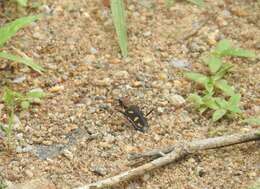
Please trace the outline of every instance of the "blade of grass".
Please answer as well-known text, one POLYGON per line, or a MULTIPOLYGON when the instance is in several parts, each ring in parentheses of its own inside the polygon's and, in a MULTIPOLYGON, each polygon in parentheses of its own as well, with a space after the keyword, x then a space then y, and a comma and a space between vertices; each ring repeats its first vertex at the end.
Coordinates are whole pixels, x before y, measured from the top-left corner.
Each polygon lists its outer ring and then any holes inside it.
POLYGON ((33 22, 41 17, 40 15, 35 15, 37 16, 32 16, 24 17, 17 19, 11 22, 6 24, 2 27, 0 29, 0 46, 1 48, 4 44, 6 42, 12 37, 15 35, 18 30, 27 25, 33 22))
POLYGON ((123 57, 127 57, 128 52, 127 45, 127 34, 126 21, 126 17, 124 7, 123 0, 111 0, 110 2, 111 4, 112 16, 118 38, 119 44, 123 57))
POLYGON ((28 66, 34 70, 40 73, 42 73, 44 70, 42 66, 38 64, 33 62, 33 59, 32 59, 28 57, 22 57, 10 54, 11 53, 1 52, 0 53, 0 57, 13 61, 18 62, 24 64, 28 66))
POLYGON ((202 0, 186 0, 189 2, 195 4, 200 7, 202 7, 204 5, 204 1, 202 0))

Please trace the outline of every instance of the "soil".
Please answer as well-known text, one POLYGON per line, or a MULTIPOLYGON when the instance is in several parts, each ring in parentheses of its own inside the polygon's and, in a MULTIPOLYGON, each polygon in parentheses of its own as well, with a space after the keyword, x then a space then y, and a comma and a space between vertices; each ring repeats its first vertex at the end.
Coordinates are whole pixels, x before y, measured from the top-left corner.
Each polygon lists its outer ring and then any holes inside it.
MULTIPOLYGON (((34 105, 26 112, 17 111, 14 132, 14 148, 10 154, 2 145, 0 149, 0 170, 2 178, 13 183, 21 183, 38 178, 44 177, 54 183, 55 187, 65 189, 83 185, 114 175, 131 168, 127 159, 129 152, 140 152, 155 148, 167 146, 179 142, 249 131, 258 127, 241 123, 240 119, 225 118, 213 124, 208 113, 200 115, 185 98, 191 93, 199 90, 198 86, 183 77, 185 71, 207 72, 205 65, 201 64, 200 58, 214 47, 221 38, 230 39, 235 46, 251 50, 259 54, 260 50, 260 2, 256 0, 206 0, 206 7, 200 8, 185 1, 178 1, 170 8, 165 7, 163 0, 135 0, 127 2, 127 15, 129 56, 125 59, 121 58, 116 36, 108 7, 103 7, 102 1, 38 0, 41 5, 37 8, 17 8, 13 5, 9 7, 5 5, 1 7, 0 22, 2 24, 20 16, 42 12, 47 15, 40 20, 21 30, 2 49, 12 52, 15 47, 41 64, 47 70, 42 74, 38 74, 22 65, 1 60, 0 71, 0 97, 3 92, 3 86, 8 86, 14 90, 25 92, 34 88, 42 88, 47 94, 41 104, 34 105), (128 96, 130 103, 141 106, 144 112, 154 109, 148 120, 150 128, 144 133, 135 130, 116 109, 120 108, 116 99, 128 96), (192 36, 183 38, 194 31, 192 36), (195 32, 205 21, 205 25, 195 32)), ((135 180, 125 183, 115 188, 178 188, 197 189, 202 188, 227 189, 247 188, 260 177, 259 143, 252 142, 222 149, 206 151, 153 171, 135 180)), ((235 68, 225 78, 242 94, 241 106, 244 117, 260 115, 260 74, 259 59, 242 59, 234 58, 229 60, 235 68)), ((0 102, 1 121, 5 121, 7 116, 3 102, 0 102)))

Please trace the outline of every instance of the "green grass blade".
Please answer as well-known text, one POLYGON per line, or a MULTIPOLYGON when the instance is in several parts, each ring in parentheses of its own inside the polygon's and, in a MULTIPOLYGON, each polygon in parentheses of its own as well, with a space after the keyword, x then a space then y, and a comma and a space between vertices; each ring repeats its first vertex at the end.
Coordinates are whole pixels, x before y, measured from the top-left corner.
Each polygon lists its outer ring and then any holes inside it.
POLYGON ((111 4, 112 16, 119 42, 119 44, 123 57, 127 57, 128 52, 127 45, 127 34, 126 21, 126 17, 124 7, 123 0, 111 0, 110 2, 111 4))
POLYGON ((37 16, 32 16, 24 17, 17 19, 11 22, 6 24, 2 27, 0 29, 0 46, 1 48, 4 44, 6 42, 12 37, 15 35, 18 30, 27 25, 33 22, 41 17, 40 15, 35 15, 37 16))
POLYGON ((28 2, 28 0, 16 0, 17 3, 21 6, 26 7, 28 2))
POLYGON ((215 122, 222 118, 226 113, 227 111, 224 109, 219 109, 217 110, 213 113, 212 118, 213 122, 215 122))
POLYGON ((22 57, 14 55, 4 52, 0 52, 0 57, 3 58, 13 61, 18 62, 24 64, 28 66, 34 70, 40 73, 42 73, 44 70, 42 66, 38 64, 33 62, 33 59, 32 59, 28 57, 22 57))
POLYGON ((202 7, 204 5, 204 1, 202 0, 187 0, 187 1, 197 5, 198 6, 202 7))

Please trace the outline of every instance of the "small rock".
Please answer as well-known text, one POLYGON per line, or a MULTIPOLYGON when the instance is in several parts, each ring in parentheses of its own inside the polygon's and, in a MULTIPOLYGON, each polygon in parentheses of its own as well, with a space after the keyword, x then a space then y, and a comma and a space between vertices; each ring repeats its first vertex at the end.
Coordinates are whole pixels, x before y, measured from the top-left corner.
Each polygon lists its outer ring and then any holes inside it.
POLYGON ((216 23, 217 21, 218 26, 224 26, 228 25, 228 23, 224 18, 219 16, 219 17, 216 18, 216 23))
POLYGON ((231 16, 231 12, 228 10, 226 9, 222 11, 222 15, 226 17, 230 17, 231 16))
POLYGON ((76 124, 70 124, 66 127, 65 128, 65 132, 68 133, 74 130, 78 129, 78 125, 76 124))
POLYGON ((107 174, 107 170, 104 166, 98 165, 91 165, 91 166, 90 170, 95 173, 101 176, 105 176, 107 174))
POLYGON ((95 62, 96 61, 96 57, 95 56, 91 54, 92 55, 88 55, 83 59, 83 63, 86 64, 91 64, 95 62))
POLYGON ((168 75, 166 73, 160 72, 162 73, 158 73, 160 74, 158 75, 160 80, 165 81, 168 79, 168 75))
POLYGON ((152 32, 151 34, 151 31, 146 31, 148 32, 144 32, 143 35, 144 37, 148 37, 151 36, 152 32))
POLYGON ((220 31, 216 30, 213 32, 208 34, 208 43, 211 45, 215 45, 217 42, 219 34, 219 32, 220 31))
POLYGON ((120 64, 121 62, 121 60, 117 58, 113 58, 109 60, 109 63, 114 64, 120 64))
POLYGON ((144 84, 140 81, 134 81, 132 85, 134 86, 132 87, 139 87, 143 85, 144 84))
POLYGON ((117 71, 119 72, 115 72, 114 75, 115 77, 119 77, 121 79, 127 79, 129 77, 129 73, 126 71, 117 71))
POLYGON ((170 95, 168 98, 168 101, 172 104, 176 106, 178 106, 182 105, 186 102, 184 98, 182 96, 175 94, 174 95, 170 95))
POLYGON ((28 145, 24 147, 18 146, 16 148, 16 152, 19 153, 25 153, 33 151, 34 148, 32 147, 34 146, 28 145))
POLYGON ((20 127, 21 123, 21 122, 18 116, 14 115, 13 120, 13 129, 18 129, 20 127))
POLYGON ((46 5, 42 5, 40 8, 41 12, 42 11, 44 12, 42 13, 49 14, 53 11, 52 10, 49 6, 45 4, 46 5))
POLYGON ((150 56, 146 56, 143 58, 143 62, 147 64, 149 64, 153 62, 153 58, 150 56))
POLYGON ((44 35, 39 32, 34 32, 32 36, 36 39, 40 39, 41 40, 45 39, 46 36, 44 35))
POLYGON ((49 87, 49 92, 50 92, 54 93, 59 92, 63 90, 64 90, 64 86, 60 85, 55 85, 57 86, 54 86, 50 88, 49 87))
MULTIPOLYGON (((46 140, 42 141, 42 144, 47 145, 49 146, 53 144, 53 141, 49 140, 46 140)), ((41 138, 41 137, 40 136, 40 138, 41 138)))
POLYGON ((116 138, 112 135, 110 134, 106 134, 108 135, 105 135, 104 140, 109 143, 111 144, 114 143, 115 139, 116 138))
POLYGON ((70 160, 74 159, 72 158, 74 157, 72 152, 67 149, 66 149, 63 151, 63 155, 70 160))
POLYGON ((160 135, 155 134, 157 135, 154 136, 154 140, 157 142, 161 140, 161 139, 160 135))
POLYGON ((113 81, 111 78, 105 78, 101 80, 95 80, 94 83, 95 84, 98 86, 110 86, 113 81))
POLYGON ((180 59, 172 58, 169 62, 170 65, 177 68, 186 68, 190 66, 189 62, 185 59, 180 59))
POLYGON ((158 107, 157 110, 159 113, 163 113, 164 112, 164 108, 162 107, 158 107))
POLYGON ((19 140, 23 140, 23 133, 17 133, 15 136, 16 139, 19 140))
POLYGON ((26 76, 21 76, 16 78, 11 82, 16 83, 18 83, 16 84, 21 83, 26 80, 26 76))
POLYGON ((27 176, 31 178, 34 176, 33 172, 30 170, 29 169, 25 170, 26 177, 27 176))
POLYGON ((97 54, 98 52, 98 50, 96 48, 92 47, 90 49, 91 54, 97 54))
POLYGON ((150 174, 144 174, 143 179, 144 181, 148 181, 150 178, 150 174))
POLYGON ((198 166, 196 170, 196 172, 199 177, 203 177, 206 173, 204 169, 204 168, 198 166))

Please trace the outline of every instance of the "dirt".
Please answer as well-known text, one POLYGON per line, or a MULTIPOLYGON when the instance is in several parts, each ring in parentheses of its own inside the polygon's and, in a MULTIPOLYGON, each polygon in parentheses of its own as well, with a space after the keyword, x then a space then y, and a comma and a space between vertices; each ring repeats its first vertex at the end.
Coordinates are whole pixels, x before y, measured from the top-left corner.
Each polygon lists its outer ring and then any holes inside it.
MULTIPOLYGON (((194 84, 183 77, 183 73, 188 70, 205 72, 205 65, 200 63, 200 57, 214 47, 219 40, 225 38, 230 39, 235 46, 251 50, 259 54, 260 50, 260 2, 255 0, 236 0, 206 1, 206 7, 199 8, 184 1, 177 1, 170 9, 166 8, 163 1, 134 0, 127 2, 129 57, 125 59, 121 58, 113 25, 108 8, 103 6, 101 1, 41 0, 42 5, 36 9, 28 8, 17 12, 9 7, 1 7, 0 24, 25 14, 44 12, 47 16, 20 31, 3 49, 12 52, 13 46, 39 62, 46 70, 42 75, 13 62, 11 67, 4 60, 0 72, 0 84, 22 92, 35 88, 41 88, 48 94, 40 105, 35 105, 27 112, 17 112, 17 118, 20 123, 14 129, 15 148, 11 154, 4 148, 0 149, 0 166, 1 174, 4 179, 14 183, 21 183, 46 176, 58 188, 71 188, 93 182, 119 173, 130 168, 127 156, 130 152, 140 152, 159 147, 167 146, 178 142, 249 131, 258 127, 240 123, 239 119, 224 119, 213 124, 208 115, 200 115, 185 99, 192 92, 198 90, 194 84), (128 96, 131 102, 143 108, 144 113, 154 109, 149 119, 150 128, 144 133, 135 131, 117 110, 118 106, 117 98, 128 96), (197 29, 206 19, 207 23, 193 35, 183 41, 183 37, 197 29), (12 81, 26 77, 22 82, 16 83, 12 81)), ((216 188, 247 188, 260 177, 259 144, 255 142, 200 153, 146 174, 142 177, 119 186, 116 188, 216 188)), ((230 60, 234 67, 226 79, 242 94, 241 107, 245 116, 255 116, 260 114, 259 86, 260 74, 259 59, 241 59, 235 58, 230 60)), ((2 122, 7 117, 3 107, 1 118, 2 122)), ((3 91, 1 86, 0 95, 3 91)))

